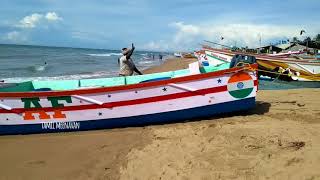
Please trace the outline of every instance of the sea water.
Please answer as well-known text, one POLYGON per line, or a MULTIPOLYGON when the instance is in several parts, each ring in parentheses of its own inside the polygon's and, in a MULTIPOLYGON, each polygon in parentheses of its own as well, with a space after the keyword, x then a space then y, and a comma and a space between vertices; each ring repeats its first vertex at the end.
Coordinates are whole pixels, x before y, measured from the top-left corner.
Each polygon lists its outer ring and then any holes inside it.
MULTIPOLYGON (((71 79, 99 78, 117 76, 119 70, 118 59, 121 55, 121 50, 91 49, 77 48, 55 47, 32 46, 22 45, 0 45, 0 80, 4 80, 6 82, 20 82, 32 80, 48 80, 71 79)), ((160 53, 165 58, 169 56, 169 53, 149 52, 136 50, 132 57, 138 69, 143 70, 155 65, 159 65, 163 62, 158 58, 160 53)))

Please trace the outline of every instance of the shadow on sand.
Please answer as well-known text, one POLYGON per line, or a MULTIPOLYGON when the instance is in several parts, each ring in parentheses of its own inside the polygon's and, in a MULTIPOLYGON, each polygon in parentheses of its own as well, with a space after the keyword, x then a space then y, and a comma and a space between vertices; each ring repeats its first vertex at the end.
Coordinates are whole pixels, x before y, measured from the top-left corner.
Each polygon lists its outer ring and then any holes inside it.
POLYGON ((208 118, 202 118, 184 121, 185 122, 199 121, 206 120, 214 120, 223 118, 227 118, 237 116, 242 116, 259 115, 263 115, 266 113, 268 113, 271 106, 271 104, 267 102, 260 101, 256 101, 256 105, 254 108, 247 110, 234 112, 226 113, 219 114, 208 118))
POLYGON ((254 108, 247 110, 235 112, 223 113, 219 114, 209 117, 205 117, 192 119, 176 121, 167 122, 163 123, 164 122, 148 124, 141 126, 133 126, 136 127, 143 127, 151 125, 164 125, 180 123, 194 122, 201 121, 208 121, 206 120, 212 121, 220 119, 233 117, 238 116, 244 116, 259 115, 263 115, 266 113, 268 113, 271 106, 271 104, 267 102, 260 101, 256 101, 256 105, 254 108))

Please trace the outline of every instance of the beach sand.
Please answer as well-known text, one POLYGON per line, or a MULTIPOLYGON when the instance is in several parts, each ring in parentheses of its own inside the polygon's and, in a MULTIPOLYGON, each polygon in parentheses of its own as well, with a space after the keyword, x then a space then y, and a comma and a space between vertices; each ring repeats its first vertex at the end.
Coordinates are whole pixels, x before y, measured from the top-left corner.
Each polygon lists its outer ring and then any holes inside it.
MULTIPOLYGON (((127 128, 97 131, 17 136, 0 136, 0 179, 130 179, 134 180, 165 179, 189 180, 234 179, 320 179, 320 89, 300 89, 298 90, 258 91, 256 108, 246 112, 234 113, 191 122, 132 128, 127 128)), ((145 73, 157 72, 163 70, 172 70, 177 67, 185 67, 187 62, 193 60, 173 59, 159 67, 155 67, 145 73)))

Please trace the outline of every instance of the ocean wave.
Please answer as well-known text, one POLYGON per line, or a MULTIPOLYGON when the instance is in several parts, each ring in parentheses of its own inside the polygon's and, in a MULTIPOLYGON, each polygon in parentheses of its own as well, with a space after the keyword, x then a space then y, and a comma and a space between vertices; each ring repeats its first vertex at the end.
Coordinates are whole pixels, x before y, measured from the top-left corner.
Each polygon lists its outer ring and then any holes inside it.
POLYGON ((48 69, 48 66, 46 65, 37 65, 33 66, 20 67, 4 68, 0 68, 0 71, 9 71, 13 72, 22 71, 37 72, 39 72, 44 71, 48 69))
POLYGON ((138 64, 141 65, 148 65, 157 64, 153 61, 139 61, 138 64))
POLYGON ((16 83, 29 81, 36 80, 76 80, 83 79, 98 78, 107 77, 116 76, 118 72, 106 72, 102 71, 104 72, 99 72, 82 74, 66 75, 50 77, 17 77, 1 79, 2 80, 7 83, 16 83))
POLYGON ((44 71, 45 70, 47 66, 45 65, 41 66, 35 66, 34 69, 36 71, 44 71))
POLYGON ((90 56, 101 57, 105 57, 116 56, 120 56, 123 54, 121 53, 103 53, 99 54, 86 54, 86 55, 90 56))

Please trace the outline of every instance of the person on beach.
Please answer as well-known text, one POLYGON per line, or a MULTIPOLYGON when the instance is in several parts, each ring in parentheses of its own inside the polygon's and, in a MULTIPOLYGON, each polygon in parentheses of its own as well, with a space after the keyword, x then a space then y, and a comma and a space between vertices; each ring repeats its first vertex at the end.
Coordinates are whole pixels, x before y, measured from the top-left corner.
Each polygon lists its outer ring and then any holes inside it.
POLYGON ((135 72, 140 75, 142 75, 142 74, 136 67, 131 57, 135 49, 134 45, 132 42, 132 47, 131 49, 125 48, 122 49, 122 55, 118 60, 118 64, 119 62, 120 68, 119 75, 122 76, 132 76, 134 72, 135 72))
POLYGON ((159 60, 162 61, 163 56, 160 54, 159 55, 159 60))

